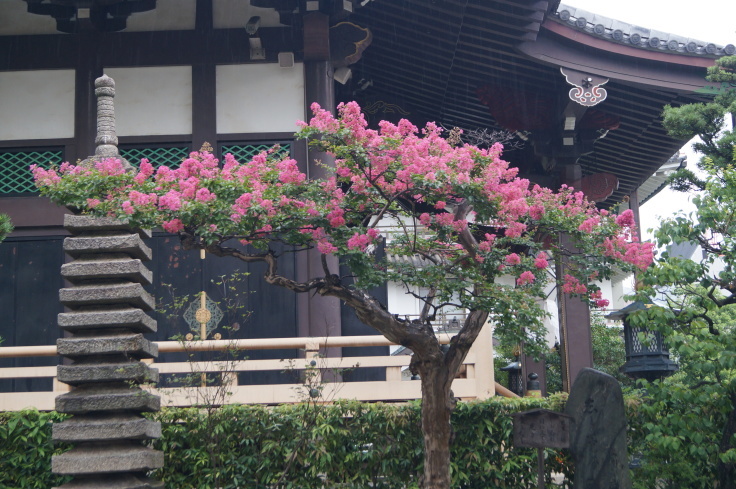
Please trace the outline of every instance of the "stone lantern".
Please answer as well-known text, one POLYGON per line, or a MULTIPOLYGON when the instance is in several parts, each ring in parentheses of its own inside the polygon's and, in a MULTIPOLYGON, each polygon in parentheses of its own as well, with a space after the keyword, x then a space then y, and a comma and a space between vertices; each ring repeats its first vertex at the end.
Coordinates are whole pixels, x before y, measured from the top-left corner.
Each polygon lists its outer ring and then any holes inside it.
POLYGON ((508 373, 508 389, 519 396, 524 396, 524 385, 522 373, 522 366, 517 356, 514 360, 506 366, 499 369, 500 370, 508 373))
POLYGON ((645 379, 651 381, 667 377, 679 369, 678 365, 669 358, 669 352, 664 342, 661 332, 649 330, 645 328, 632 326, 628 319, 633 312, 646 309, 652 305, 637 301, 614 313, 607 315, 606 319, 622 320, 624 325, 624 334, 626 358, 626 363, 620 368, 621 372, 634 379, 645 379))

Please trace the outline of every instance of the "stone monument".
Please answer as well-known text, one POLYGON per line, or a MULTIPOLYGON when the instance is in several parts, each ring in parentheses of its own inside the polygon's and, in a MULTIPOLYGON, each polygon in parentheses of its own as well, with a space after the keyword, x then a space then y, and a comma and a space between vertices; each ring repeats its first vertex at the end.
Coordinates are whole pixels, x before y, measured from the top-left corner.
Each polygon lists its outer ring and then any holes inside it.
MULTIPOLYGON (((163 453, 147 447, 145 442, 160 437, 160 424, 144 418, 141 413, 159 410, 160 399, 140 388, 140 384, 157 381, 158 372, 140 359, 157 357, 157 347, 142 335, 156 331, 156 322, 146 313, 154 308, 154 298, 144 290, 144 285, 151 283, 151 273, 142 262, 151 260, 151 250, 141 239, 151 236, 147 232, 133 229, 124 222, 114 219, 67 214, 64 224, 72 236, 64 240, 64 250, 74 260, 62 266, 61 274, 72 286, 60 290, 60 301, 71 311, 58 314, 59 327, 69 334, 57 341, 58 353, 67 359, 57 370, 58 380, 72 386, 71 391, 56 397, 56 410, 74 417, 53 426, 53 441, 73 443, 73 449, 52 458, 52 473, 73 476, 73 480, 57 489, 163 489, 163 483, 147 478, 147 472, 163 466, 163 453)), ((88 157, 81 164, 91 165, 104 158, 119 157, 115 132, 113 98, 115 93, 113 80, 105 75, 95 81, 97 101, 97 131, 95 155, 88 157)))
POLYGON ((564 411, 574 419, 573 428, 570 438, 570 448, 575 464, 574 489, 631 489, 632 485, 629 473, 626 431, 627 424, 621 388, 617 380, 605 373, 589 368, 584 368, 577 376, 564 411))

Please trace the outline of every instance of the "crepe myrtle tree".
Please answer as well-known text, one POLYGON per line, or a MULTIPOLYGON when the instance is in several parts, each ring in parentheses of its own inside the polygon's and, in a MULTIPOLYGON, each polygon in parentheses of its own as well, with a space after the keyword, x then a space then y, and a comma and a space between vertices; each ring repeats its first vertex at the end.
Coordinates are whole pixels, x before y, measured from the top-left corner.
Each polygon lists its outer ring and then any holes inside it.
POLYGON ((554 191, 517 177, 517 170, 501 159, 501 144, 485 149, 460 144, 456 134, 443 138, 439 127, 431 123, 421 130, 404 119, 398 125, 381 121, 378 130, 369 129, 357 103, 340 104, 338 118, 314 104, 312 121, 300 123, 299 137, 336 159, 329 178, 309 181, 296 162, 274 150, 260 154, 248 162, 239 162, 229 153, 221 164, 208 150, 193 153, 177 168, 155 167, 143 159, 137 171, 126 172, 119 161, 111 158, 86 168, 65 163, 58 169, 33 169, 40 192, 55 201, 93 215, 118 217, 140 227, 159 227, 179 235, 185 248, 202 248, 211 254, 265 264, 265 282, 301 293, 315 293, 338 298, 354 310, 360 320, 394 342, 414 351, 410 369, 421 377, 424 444, 424 474, 420 478, 425 489, 450 487, 451 413, 455 404, 450 387, 469 349, 489 317, 494 322, 496 334, 522 341, 539 353, 543 348, 543 312, 537 300, 543 297, 551 259, 570 254, 566 275, 557 278, 564 291, 601 303, 600 292, 593 282, 609 277, 614 269, 646 268, 652 260, 652 245, 637 241, 630 210, 618 216, 599 209, 570 187, 554 191), (274 243, 282 243, 299 251, 315 250, 322 255, 322 270, 304 283, 280 274, 274 243), (412 321, 393 314, 367 291, 391 281, 401 284, 423 304, 421 315, 412 321), (444 306, 468 310, 467 318, 445 353, 441 348, 431 322, 444 306), (387 261, 372 251, 385 245, 386 255, 420 257, 424 260, 387 261), (327 258, 334 254, 350 269, 351 277, 341 277, 327 258), (567 232, 576 246, 576 252, 558 247, 556 235, 567 232))

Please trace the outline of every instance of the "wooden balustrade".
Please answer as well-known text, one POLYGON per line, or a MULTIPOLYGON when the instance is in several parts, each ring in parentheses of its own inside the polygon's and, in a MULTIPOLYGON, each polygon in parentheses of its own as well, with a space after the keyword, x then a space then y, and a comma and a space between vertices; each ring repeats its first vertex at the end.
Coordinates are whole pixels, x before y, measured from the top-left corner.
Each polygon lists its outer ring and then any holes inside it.
MULTIPOLYGON (((212 352, 287 349, 298 349, 304 351, 304 357, 280 360, 240 360, 177 362, 151 362, 161 375, 202 373, 225 376, 227 385, 227 396, 222 402, 232 403, 267 404, 293 403, 304 400, 310 385, 319 384, 322 390, 319 400, 330 401, 341 398, 348 398, 366 401, 403 401, 421 398, 420 381, 402 380, 402 370, 409 365, 412 356, 320 357, 320 350, 329 347, 386 346, 394 344, 382 336, 351 336, 347 337, 249 339, 157 342, 160 353, 189 352, 212 352), (311 373, 308 383, 261 385, 238 385, 237 374, 241 372, 280 371, 286 370, 311 373), (321 382, 321 372, 368 367, 386 368, 385 381, 343 382, 332 380, 321 382), (315 366, 309 365, 312 360, 316 362, 315 366)), ((463 399, 484 399, 497 393, 508 396, 513 394, 493 381, 492 345, 490 327, 486 325, 465 360, 462 378, 457 378, 452 385, 456 397, 463 399)), ((56 366, 0 368, 0 379, 53 378, 53 390, 44 392, 22 392, 0 393, 0 411, 9 411, 32 407, 42 410, 53 410, 55 396, 70 389, 68 385, 56 381, 56 366)), ((219 395, 216 386, 204 387, 171 387, 149 388, 162 397, 162 406, 187 406, 200 404, 219 395)), ((0 358, 56 356, 56 346, 37 346, 0 347, 0 358)), ((450 343, 451 334, 439 333, 438 337, 441 344, 450 343)))

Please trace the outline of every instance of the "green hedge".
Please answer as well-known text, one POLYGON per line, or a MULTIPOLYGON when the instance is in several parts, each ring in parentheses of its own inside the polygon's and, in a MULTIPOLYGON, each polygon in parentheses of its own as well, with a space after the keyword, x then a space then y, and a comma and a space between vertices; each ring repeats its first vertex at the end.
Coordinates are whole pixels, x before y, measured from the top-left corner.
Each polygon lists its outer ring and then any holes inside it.
MULTIPOLYGON (((165 467, 154 475, 171 488, 263 488, 276 486, 286 488, 415 488, 422 464, 422 442, 418 403, 402 404, 365 403, 343 401, 333 405, 239 406, 227 406, 214 410, 166 409, 154 416, 162 422, 163 436, 153 444, 166 453, 165 467)), ((555 399, 494 400, 459 403, 452 417, 456 434, 452 449, 453 488, 536 488, 536 449, 513 449, 511 413, 539 407, 559 409, 561 404, 555 399)), ((50 422, 62 419, 58 413, 25 412, 0 414, 0 459, 4 468, 0 473, 0 487, 26 488, 49 487, 58 482, 50 475, 50 456, 53 451, 50 439, 50 422)), ((547 450, 547 472, 562 472, 571 478, 569 461, 561 451, 547 450)))
POLYGON ((51 454, 60 453, 67 449, 68 445, 54 446, 51 441, 51 423, 61 421, 69 416, 53 412, 47 413, 32 410, 16 412, 0 412, 0 488, 27 489, 47 489, 67 482, 71 478, 55 476, 50 472, 51 454))

